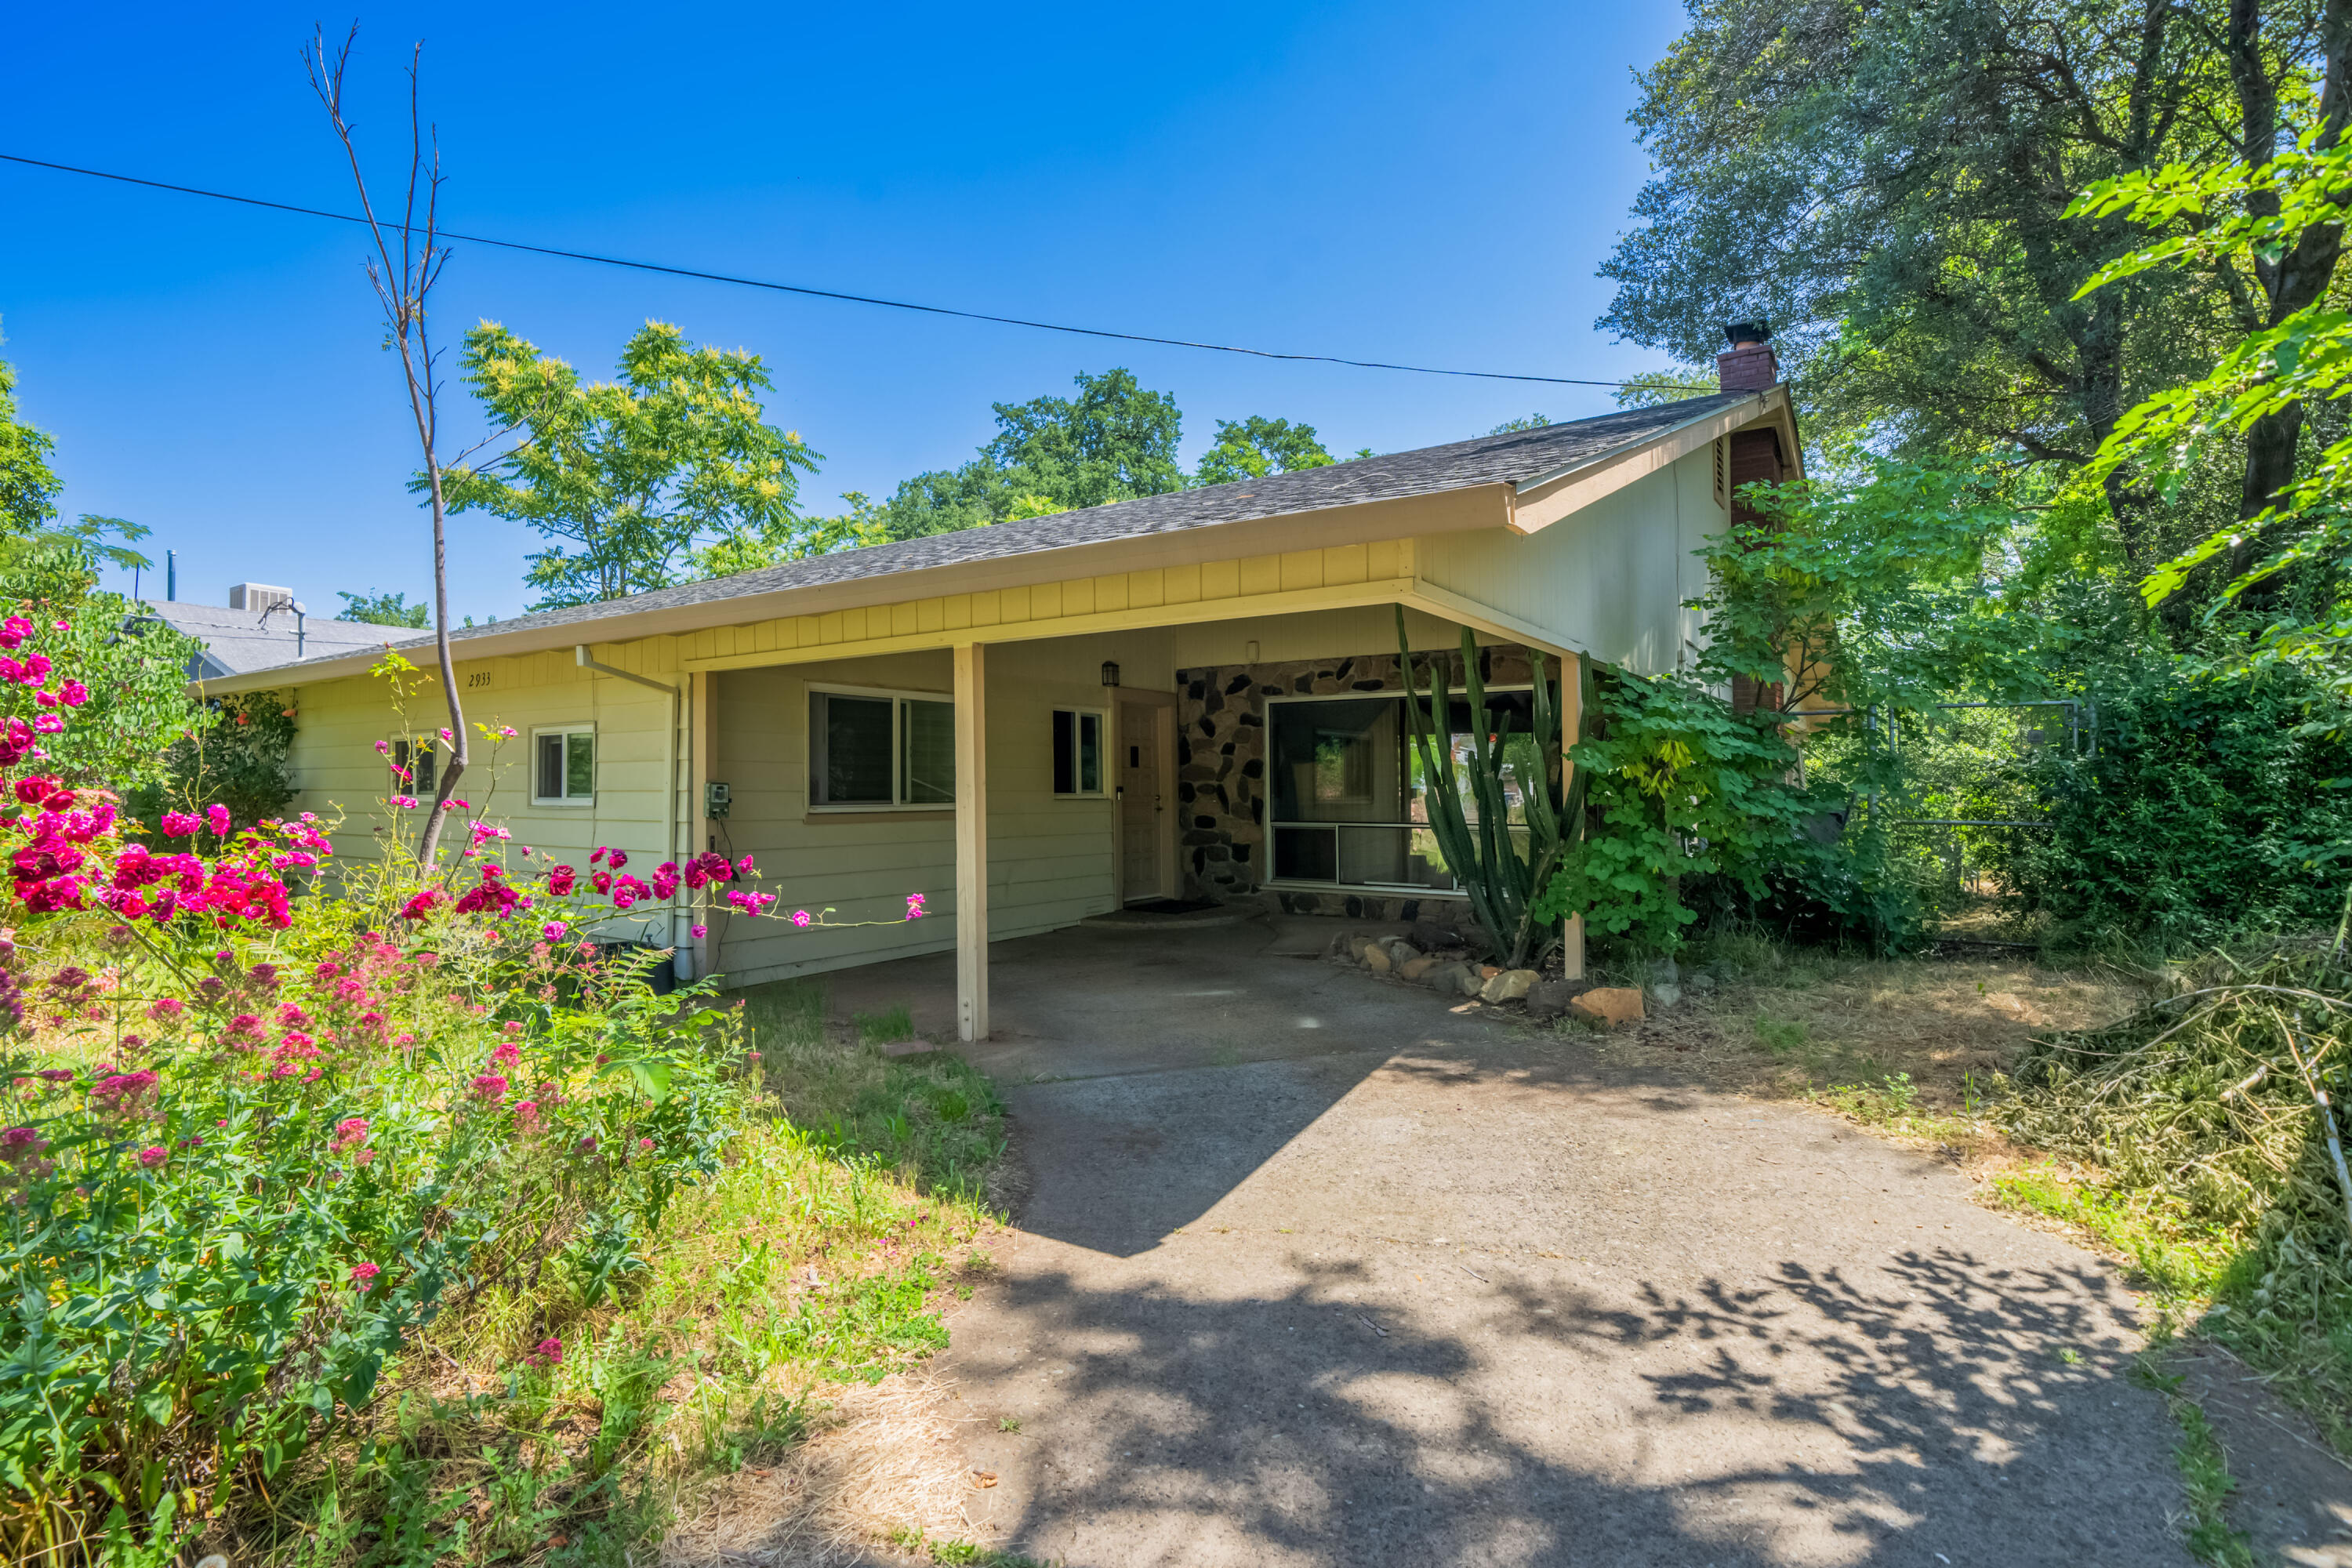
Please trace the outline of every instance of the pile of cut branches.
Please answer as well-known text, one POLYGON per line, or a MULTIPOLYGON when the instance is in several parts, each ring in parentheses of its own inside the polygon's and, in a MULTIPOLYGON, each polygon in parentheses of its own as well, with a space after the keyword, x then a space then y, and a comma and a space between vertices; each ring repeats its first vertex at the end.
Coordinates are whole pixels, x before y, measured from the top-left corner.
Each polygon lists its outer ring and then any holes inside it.
POLYGON ((2352 1284, 2352 1186, 2338 1141, 2343 1101, 2352 1091, 2352 973, 2324 942, 2280 942, 2253 953, 2216 952, 2167 974, 2168 994, 2116 1024, 2036 1039, 2016 1070, 2015 1093, 1995 1114, 2013 1139, 2095 1166, 2096 1184, 2179 1228, 2228 1242, 2242 1260, 2231 1278, 2250 1287, 2245 1305, 2257 1318, 2316 1322, 2352 1284))

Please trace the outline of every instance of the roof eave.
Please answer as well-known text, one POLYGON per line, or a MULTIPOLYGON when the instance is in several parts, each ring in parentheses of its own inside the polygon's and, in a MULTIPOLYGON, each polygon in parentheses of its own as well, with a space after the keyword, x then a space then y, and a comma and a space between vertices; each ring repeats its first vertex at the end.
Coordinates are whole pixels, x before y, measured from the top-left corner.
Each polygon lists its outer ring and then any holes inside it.
POLYGON ((1513 486, 1510 528, 1516 534, 1532 534, 1664 468, 1725 435, 1762 421, 1786 429, 1793 448, 1794 432, 1787 383, 1781 383, 1721 407, 1705 411, 1643 439, 1561 468, 1513 486))
MULTIPOLYGON (((501 633, 480 627, 453 645, 453 657, 468 662, 586 644, 609 644, 957 593, 971 593, 1168 565, 1507 526, 1510 506, 1508 482, 1496 481, 1439 491, 1025 552, 989 561, 948 563, 836 583, 803 585, 501 633)), ((252 669, 202 685, 211 696, 366 674, 389 651, 407 655, 434 647, 434 638, 424 637, 389 648, 252 669)))

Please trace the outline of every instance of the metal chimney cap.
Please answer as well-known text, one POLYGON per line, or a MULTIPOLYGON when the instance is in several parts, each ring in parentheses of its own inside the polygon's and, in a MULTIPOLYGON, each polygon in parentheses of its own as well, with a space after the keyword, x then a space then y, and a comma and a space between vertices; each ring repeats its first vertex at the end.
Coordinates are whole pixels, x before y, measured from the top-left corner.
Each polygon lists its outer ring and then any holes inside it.
POLYGON ((1769 342, 1771 333, 1768 323, 1761 321, 1745 321, 1723 324, 1723 329, 1731 350, 1757 346, 1769 342))

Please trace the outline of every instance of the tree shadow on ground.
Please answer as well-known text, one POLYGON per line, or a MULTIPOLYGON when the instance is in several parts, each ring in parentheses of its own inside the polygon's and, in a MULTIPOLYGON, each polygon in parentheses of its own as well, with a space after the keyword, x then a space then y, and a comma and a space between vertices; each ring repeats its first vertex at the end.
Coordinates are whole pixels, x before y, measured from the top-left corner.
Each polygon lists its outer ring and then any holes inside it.
MULTIPOLYGON (((1481 1345, 1360 1299, 1370 1280, 1361 1261, 1312 1266, 1304 1283, 1261 1299, 1209 1302, 1165 1290, 1091 1291, 1060 1272, 1014 1280, 1006 1303, 1028 1330, 1032 1378, 1055 1389, 1051 1426, 996 1447, 1032 1473, 1003 1528, 1020 1548, 1078 1563, 1919 1563, 2186 1564, 2167 1518, 2179 1504, 2154 1396, 2123 1383, 2128 1347, 2100 1268, 2004 1269, 1950 1249, 1905 1253, 1862 1275, 1785 1263, 1770 1279, 1745 1285, 1712 1279, 1687 1294, 1637 1283, 1619 1300, 1498 1268, 1478 1310, 1481 1345)), ((982 1344, 961 1369, 977 1396, 1021 1364, 982 1344)))

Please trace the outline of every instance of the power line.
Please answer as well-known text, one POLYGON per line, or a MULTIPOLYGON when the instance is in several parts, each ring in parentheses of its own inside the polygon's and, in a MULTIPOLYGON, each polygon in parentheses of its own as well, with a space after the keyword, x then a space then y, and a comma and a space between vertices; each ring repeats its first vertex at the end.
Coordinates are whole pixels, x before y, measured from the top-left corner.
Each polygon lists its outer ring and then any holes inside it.
MULTIPOLYGON (((1382 371, 1554 384, 1613 387, 1640 386, 1711 394, 1716 388, 1638 378, 1632 380, 1597 380, 1433 367, 1307 353, 1288 353, 1029 320, 950 307, 882 298, 437 229, 436 240, 456 240, 515 251, 777 292, 1088 337, 1244 355, 1273 360, 1319 363, 1382 371)), ((364 225, 362 216, 0 153, 0 160, 17 164, 338 222, 364 225)))

